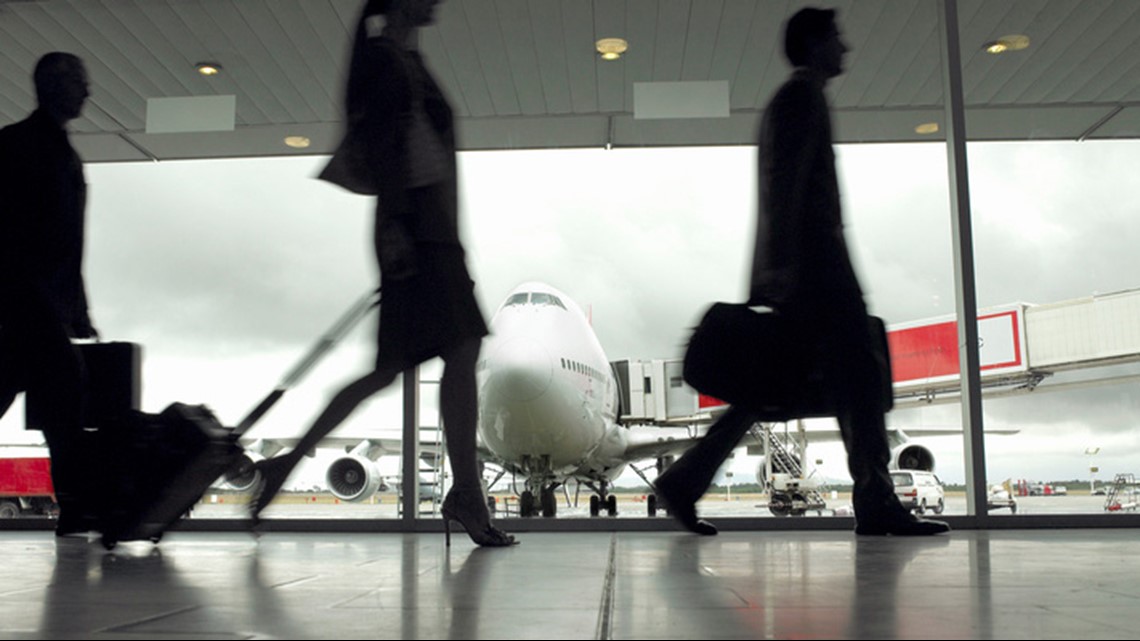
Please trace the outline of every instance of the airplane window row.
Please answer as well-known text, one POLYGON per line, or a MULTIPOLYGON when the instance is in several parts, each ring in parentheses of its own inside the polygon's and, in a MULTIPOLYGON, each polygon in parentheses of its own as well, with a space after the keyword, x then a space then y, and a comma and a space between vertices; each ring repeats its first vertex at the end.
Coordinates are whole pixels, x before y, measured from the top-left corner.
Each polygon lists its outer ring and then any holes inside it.
POLYGON ((527 304, 528 302, 533 305, 547 305, 556 306, 563 309, 567 309, 559 297, 545 293, 517 293, 508 298, 502 307, 507 307, 527 304))
POLYGON ((576 372, 590 377, 596 380, 604 382, 605 378, 603 373, 593 368, 569 359, 562 358, 561 361, 563 369, 576 372))

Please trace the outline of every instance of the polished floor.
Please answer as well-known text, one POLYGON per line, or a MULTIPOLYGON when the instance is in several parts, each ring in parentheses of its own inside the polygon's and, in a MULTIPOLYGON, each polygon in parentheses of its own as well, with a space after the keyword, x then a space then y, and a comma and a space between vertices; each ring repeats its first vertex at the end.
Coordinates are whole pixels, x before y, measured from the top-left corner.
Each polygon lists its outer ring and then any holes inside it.
POLYGON ((447 549, 440 534, 267 534, 257 541, 244 534, 174 532, 158 546, 133 542, 106 553, 96 540, 56 539, 48 532, 0 532, 0 638, 230 639, 237 638, 565 639, 946 638, 1137 638, 1140 634, 1140 536, 1131 529, 963 531, 932 539, 862 538, 847 532, 731 532, 707 539, 680 533, 524 533, 520 547, 484 551, 461 539, 447 549))

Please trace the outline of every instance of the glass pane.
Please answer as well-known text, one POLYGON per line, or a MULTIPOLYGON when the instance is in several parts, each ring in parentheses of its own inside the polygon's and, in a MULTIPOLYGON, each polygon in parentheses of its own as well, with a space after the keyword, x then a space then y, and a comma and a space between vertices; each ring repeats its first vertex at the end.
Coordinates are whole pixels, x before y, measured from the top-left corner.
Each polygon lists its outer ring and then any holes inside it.
POLYGON ((1107 513, 1135 510, 1135 463, 1131 448, 1137 439, 1135 385, 1140 369, 1140 340, 1134 334, 1140 320, 1136 212, 1140 183, 1132 169, 1140 155, 1134 111, 1123 104, 1136 87, 1133 71, 1140 63, 1140 34, 1134 29, 1136 6, 1120 1, 1077 6, 1050 2, 1043 12, 1020 2, 998 8, 987 3, 960 3, 963 61, 979 305, 984 314, 1008 314, 1012 322, 996 335, 993 328, 980 328, 987 346, 995 338, 1017 332, 1019 354, 1005 376, 989 376, 984 395, 986 472, 995 514, 1107 513), (999 33, 998 41, 1018 43, 994 54, 985 47, 999 33))
POLYGON ((975 220, 980 306, 1013 310, 1022 316, 1025 354, 1020 375, 986 390, 985 413, 988 480, 1016 496, 1018 514, 1118 511, 1118 506, 1133 504, 1134 485, 1126 475, 1121 481, 1122 500, 1109 500, 1096 489, 1110 489, 1118 474, 1135 474, 1130 447, 1136 436, 1135 415, 1139 406, 1134 387, 1140 370, 1140 342, 1133 331, 1140 323, 1140 294, 1136 289, 1140 260, 1133 248, 1133 202, 1140 186, 1129 167, 1140 154, 1140 145, 1131 141, 1103 142, 974 143, 970 146, 975 220))
MULTIPOLYGON (((322 159, 305 158, 139 164, 103 164, 87 166, 90 196, 87 280, 93 318, 104 339, 138 342, 143 346, 143 410, 155 414, 172 402, 208 405, 224 425, 234 426, 283 379, 377 281, 371 247, 371 199, 355 197, 312 179, 322 159)), ((270 518, 395 518, 400 487, 401 401, 399 378, 394 385, 360 407, 311 457, 303 459, 266 515, 270 518)), ((371 370, 375 358, 376 312, 365 315, 242 439, 254 460, 288 451, 341 386, 371 370)), ((193 518, 245 518, 249 478, 213 487, 192 514, 193 518)))

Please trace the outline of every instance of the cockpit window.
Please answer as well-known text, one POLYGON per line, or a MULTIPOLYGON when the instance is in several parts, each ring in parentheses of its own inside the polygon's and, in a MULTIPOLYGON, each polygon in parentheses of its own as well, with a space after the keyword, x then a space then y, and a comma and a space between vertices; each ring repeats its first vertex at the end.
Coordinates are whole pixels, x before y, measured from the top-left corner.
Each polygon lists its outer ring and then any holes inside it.
POLYGON ((504 305, 504 307, 512 306, 517 305, 522 305, 527 303, 528 295, 527 293, 519 293, 513 295, 508 299, 504 305))
POLYGON ((565 310, 567 308, 558 297, 547 293, 518 293, 509 297, 502 307, 522 305, 528 304, 528 298, 531 305, 551 305, 559 307, 565 310))
POLYGON ((566 309, 560 299, 556 296, 545 293, 533 293, 531 295, 530 302, 535 305, 552 305, 557 306, 563 309, 566 309))

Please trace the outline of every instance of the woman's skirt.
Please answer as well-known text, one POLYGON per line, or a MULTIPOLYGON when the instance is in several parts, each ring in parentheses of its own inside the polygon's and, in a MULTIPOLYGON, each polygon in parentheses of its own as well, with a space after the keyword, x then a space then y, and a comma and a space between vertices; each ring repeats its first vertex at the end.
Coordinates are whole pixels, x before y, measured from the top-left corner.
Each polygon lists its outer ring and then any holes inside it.
POLYGON ((416 244, 416 275, 396 282, 382 277, 381 303, 376 366, 378 370, 401 371, 445 353, 449 349, 471 339, 477 339, 487 335, 488 329, 475 298, 473 282, 466 268, 464 249, 457 244, 416 244))

